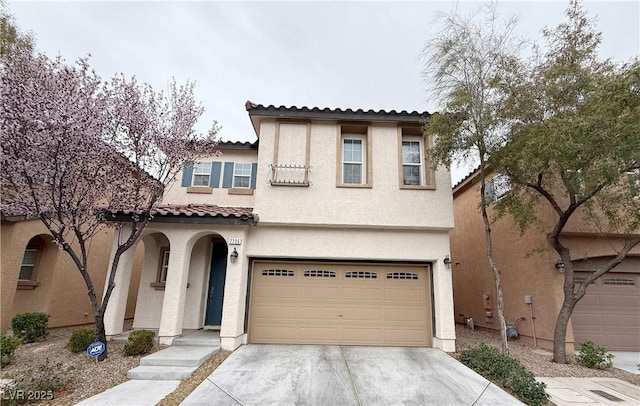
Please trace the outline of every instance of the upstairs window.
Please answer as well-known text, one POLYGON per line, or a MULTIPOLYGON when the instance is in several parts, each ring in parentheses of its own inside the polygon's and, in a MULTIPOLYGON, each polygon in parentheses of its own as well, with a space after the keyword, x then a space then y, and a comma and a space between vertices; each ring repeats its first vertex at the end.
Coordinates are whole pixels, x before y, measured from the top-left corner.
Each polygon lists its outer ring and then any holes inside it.
POLYGON ((235 163, 234 167, 233 178, 233 188, 250 188, 251 173, 252 163, 235 163))
POLYGON ((193 175, 192 186, 209 186, 210 182, 211 170, 211 162, 195 162, 193 168, 193 175))
POLYGON ((497 201, 506 195, 511 189, 508 176, 505 174, 499 174, 487 182, 485 188, 485 200, 488 205, 497 201))
POLYGON ((347 138, 343 140, 343 183, 348 184, 360 184, 364 183, 363 168, 364 164, 363 143, 363 139, 355 139, 347 138))
POLYGON ((413 185, 418 186, 422 185, 422 164, 421 143, 418 141, 402 141, 402 161, 403 185, 413 185))
POLYGON ((363 187, 368 188, 372 186, 371 151, 371 131, 369 125, 359 124, 340 124, 338 127, 338 152, 336 165, 337 167, 337 186, 342 187, 363 187))
POLYGON ((423 136, 421 128, 417 126, 398 127, 398 164, 400 189, 435 189, 435 174, 429 165, 429 156, 427 152, 427 148, 431 138, 423 136))

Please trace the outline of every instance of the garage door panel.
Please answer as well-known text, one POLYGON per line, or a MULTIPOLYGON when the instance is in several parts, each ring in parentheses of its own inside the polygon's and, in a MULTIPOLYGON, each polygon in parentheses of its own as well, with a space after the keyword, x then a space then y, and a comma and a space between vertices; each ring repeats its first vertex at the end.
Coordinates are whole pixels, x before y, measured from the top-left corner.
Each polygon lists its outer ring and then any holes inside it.
POLYGON ((375 287, 369 288, 357 287, 359 288, 349 287, 344 287, 342 290, 342 300, 353 300, 357 301, 366 300, 373 300, 377 301, 382 299, 381 289, 375 287))
POLYGON ((339 287, 306 286, 301 286, 298 291, 299 293, 298 297, 306 299, 337 299, 339 296, 339 287))
POLYGON ((421 303, 425 300, 424 293, 423 289, 409 288, 402 288, 389 288, 385 289, 384 293, 386 301, 411 302, 417 302, 421 303))
POLYGON ((387 329, 385 333, 385 338, 387 342, 392 343, 397 343, 394 345, 419 345, 419 343, 424 342, 426 338, 425 336, 425 332, 421 330, 399 329, 387 329))
POLYGON ((630 326, 635 329, 636 332, 640 333, 640 317, 636 314, 610 314, 604 316, 604 323, 606 327, 614 327, 618 328, 623 329, 630 326))
POLYGON ((298 311, 299 319, 308 321, 311 320, 338 320, 340 312, 340 309, 337 307, 311 306, 299 306, 298 311))
POLYGON ((297 298, 297 290, 295 287, 291 287, 279 285, 262 285, 258 290, 257 294, 257 298, 262 299, 278 299, 289 298, 293 299, 297 298))
POLYGON ((256 261, 254 265, 249 310, 249 342, 262 343, 340 344, 357 345, 394 345, 431 346, 431 321, 429 275, 427 266, 387 265, 315 264, 256 261))
MULTIPOLYGON (((640 296, 636 296, 638 292, 620 292, 614 295, 609 294, 605 294, 601 295, 601 306, 626 307, 640 307, 640 296)), ((611 288, 614 289, 625 290, 624 287, 619 287, 617 288, 611 288)))
POLYGON ((350 343, 355 344, 376 344, 382 341, 384 337, 383 332, 381 328, 342 328, 342 338, 341 342, 348 344, 350 343))
POLYGON ((376 308, 355 308, 346 306, 342 308, 342 319, 346 321, 382 321, 382 309, 376 308))
POLYGON ((277 326, 259 326, 255 327, 253 334, 254 334, 255 339, 260 341, 275 340, 282 342, 295 342, 296 331, 296 327, 289 327, 282 325, 277 326))
MULTIPOLYGON (((609 350, 632 351, 640 351, 640 288, 636 281, 640 280, 637 273, 616 272, 618 273, 609 273, 588 288, 584 297, 577 305, 572 316, 572 325, 576 342, 580 344, 588 340, 592 341, 596 344, 604 346, 609 350)), ((577 272, 575 277, 586 277, 586 273, 577 272)))
POLYGON ((422 308, 414 309, 397 309, 385 309, 384 314, 384 320, 387 322, 412 322, 423 323, 427 321, 426 317, 426 313, 422 308))
POLYGON ((294 320, 296 317, 297 308, 294 306, 261 306, 256 308, 256 318, 262 320, 269 321, 287 319, 294 320))
POLYGON ((340 327, 299 327, 298 332, 297 339, 302 341, 311 343, 321 341, 337 343, 340 339, 340 327))

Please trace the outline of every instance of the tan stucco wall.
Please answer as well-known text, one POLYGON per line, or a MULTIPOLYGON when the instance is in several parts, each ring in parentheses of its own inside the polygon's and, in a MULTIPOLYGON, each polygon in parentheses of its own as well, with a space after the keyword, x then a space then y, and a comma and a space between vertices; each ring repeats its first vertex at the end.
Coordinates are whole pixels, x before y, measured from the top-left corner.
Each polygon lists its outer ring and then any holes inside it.
MULTIPOLYGON (((255 194, 254 212, 259 213, 261 224, 307 224, 324 225, 414 227, 448 229, 453 226, 450 174, 444 169, 437 171, 435 190, 414 190, 400 189, 398 169, 398 129, 396 124, 371 123, 371 153, 372 188, 336 187, 336 172, 340 164, 337 160, 337 123, 324 121, 312 122, 310 131, 309 160, 312 184, 308 187, 273 186, 261 180, 266 179, 274 156, 276 125, 275 121, 262 121, 260 128, 260 145, 257 188, 255 194)), ((280 132, 286 131, 290 126, 280 126, 280 132)), ((278 162, 285 165, 289 162, 278 162)))
MULTIPOLYGON (((2 221, 1 234, 1 305, 1 328, 3 332, 10 328, 11 318, 20 313, 36 311, 50 314, 49 327, 56 327, 89 323, 94 322, 85 283, 75 265, 67 254, 54 245, 45 227, 37 220, 13 222, 2 221), (17 282, 24 251, 30 239, 39 235, 48 243, 40 262, 37 279, 39 286, 31 290, 17 290, 17 282)), ((104 229, 94 236, 88 246, 89 261, 88 265, 98 296, 102 294, 108 263, 113 231, 109 229, 104 229)), ((136 285, 140 272, 135 272, 131 283, 136 285)), ((133 305, 127 309, 127 317, 133 317, 133 305)), ((133 289, 128 293, 134 298, 137 289, 133 289)), ((138 268, 141 261, 138 257, 138 268)))
MULTIPOLYGON (((205 204, 213 204, 225 207, 253 207, 254 201, 254 195, 243 195, 229 194, 229 189, 222 188, 222 181, 224 174, 224 162, 254 163, 257 162, 257 150, 223 150, 219 156, 209 157, 203 157, 198 161, 216 161, 223 162, 222 167, 219 188, 212 188, 212 193, 208 194, 194 193, 187 193, 187 188, 181 186, 182 172, 178 174, 175 181, 165 189, 163 200, 163 204, 176 204, 185 205, 190 203, 205 204)), ((265 178, 260 174, 257 179, 257 183, 265 182, 265 178)))
MULTIPOLYGON (((554 268, 559 256, 548 246, 543 233, 534 227, 522 235, 509 215, 492 224, 493 250, 496 263, 501 270, 506 320, 512 321, 521 316, 527 317, 517 325, 522 340, 533 341, 533 331, 531 309, 535 318, 535 331, 539 346, 551 348, 556 318, 563 301, 562 285, 565 278, 554 268), (532 306, 525 304, 524 295, 532 295, 532 306)), ((462 323, 466 318, 473 317, 474 325, 499 330, 499 325, 495 303, 495 289, 494 276, 487 263, 484 227, 479 208, 479 183, 465 188, 460 188, 454 197, 454 210, 456 226, 450 233, 452 258, 454 263, 453 270, 454 301, 456 322, 462 323), (491 297, 489 308, 485 309, 484 293, 489 293, 491 297), (490 310, 493 315, 492 319, 485 316, 485 310, 490 310)), ((614 241, 600 239, 595 235, 565 236, 560 239, 570 250, 573 259, 611 255, 618 244, 614 241)), ((573 343, 573 332, 570 323, 566 341, 570 347, 573 343)), ((539 211, 539 215, 547 221, 554 219, 552 213, 539 211)), ((632 251, 638 253, 640 247, 632 251)))

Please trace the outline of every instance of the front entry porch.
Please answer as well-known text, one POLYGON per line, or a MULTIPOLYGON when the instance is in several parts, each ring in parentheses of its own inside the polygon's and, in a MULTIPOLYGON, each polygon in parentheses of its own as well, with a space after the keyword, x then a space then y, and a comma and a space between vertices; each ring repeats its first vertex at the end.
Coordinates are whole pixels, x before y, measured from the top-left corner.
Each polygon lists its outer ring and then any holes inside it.
MULTIPOLYGON (((169 345, 184 336, 186 332, 199 330, 206 326, 219 329, 219 340, 223 349, 232 350, 245 342, 244 326, 245 298, 243 294, 247 288, 247 278, 248 260, 244 253, 243 241, 247 240, 247 225, 256 224, 249 209, 242 209, 237 216, 230 216, 228 207, 223 216, 204 216, 190 217, 179 222, 157 215, 145 231, 141 239, 144 246, 144 259, 133 325, 133 329, 144 329, 156 331, 160 345, 169 345), (229 261, 229 247, 226 241, 234 241, 234 249, 238 254, 234 262, 229 261)), ((105 317, 105 328, 109 339, 123 333, 124 311, 132 264, 130 257, 134 251, 133 247, 121 257, 115 279, 115 284, 105 317)), ((117 244, 115 240, 113 252, 117 244)))

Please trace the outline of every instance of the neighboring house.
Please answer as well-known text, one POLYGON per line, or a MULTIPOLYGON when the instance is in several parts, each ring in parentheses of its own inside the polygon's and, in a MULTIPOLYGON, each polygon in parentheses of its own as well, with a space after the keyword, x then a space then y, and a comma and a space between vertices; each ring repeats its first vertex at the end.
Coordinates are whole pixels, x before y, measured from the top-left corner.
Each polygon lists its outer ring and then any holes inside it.
MULTIPOLYGON (((494 257, 502 275, 505 317, 512 322, 521 317, 526 318, 517 324, 520 338, 546 348, 552 348, 555 321, 563 300, 563 284, 562 265, 556 252, 549 248, 543 233, 534 227, 521 236, 517 226, 508 214, 491 225, 494 257)), ((453 188, 456 228, 450 232, 456 321, 462 324, 472 317, 474 325, 496 330, 500 328, 495 305, 495 287, 494 278, 487 261, 483 221, 479 213, 480 193, 479 175, 476 171, 453 188)), ((585 297, 577 304, 568 328, 567 348, 573 351, 575 345, 590 340, 611 350, 640 351, 640 247, 635 247, 625 261, 588 287, 585 297)), ((612 258, 621 242, 620 236, 610 235, 605 238, 595 230, 588 227, 581 221, 578 212, 566 226, 561 236, 561 242, 571 250, 576 280, 584 278, 589 270, 612 258)), ((495 202, 510 191, 508 179, 502 175, 492 175, 487 184, 487 199, 495 202)), ((554 213, 544 205, 538 208, 538 217, 553 219, 554 213)))
MULTIPOLYGON (((169 344, 186 329, 220 328, 222 348, 233 349, 244 343, 281 343, 426 346, 455 351, 455 337, 451 273, 444 261, 449 255, 448 233, 454 225, 449 171, 432 171, 427 153, 431 140, 422 137, 420 126, 427 113, 373 111, 264 106, 247 102, 246 107, 258 139, 255 143, 220 142, 220 156, 204 157, 184 169, 181 179, 167 191, 142 239, 145 255, 133 328, 158 329, 161 343, 169 344)), ((108 336, 122 332, 130 254, 122 260, 106 320, 108 336)))
MULTIPOLYGON (((26 220, 19 217, 3 217, 1 223, 1 329, 3 333, 11 327, 11 319, 18 314, 28 312, 44 312, 50 316, 48 327, 58 327, 90 323, 94 321, 84 280, 69 255, 57 247, 43 224, 37 219, 26 220)), ((93 237, 87 245, 89 257, 88 266, 99 297, 103 289, 114 232, 110 229, 105 229, 93 237)), ((139 271, 134 273, 132 288, 128 293, 129 302, 124 315, 129 318, 133 316, 139 276, 139 271)), ((141 269, 139 265, 133 269, 141 269)))

